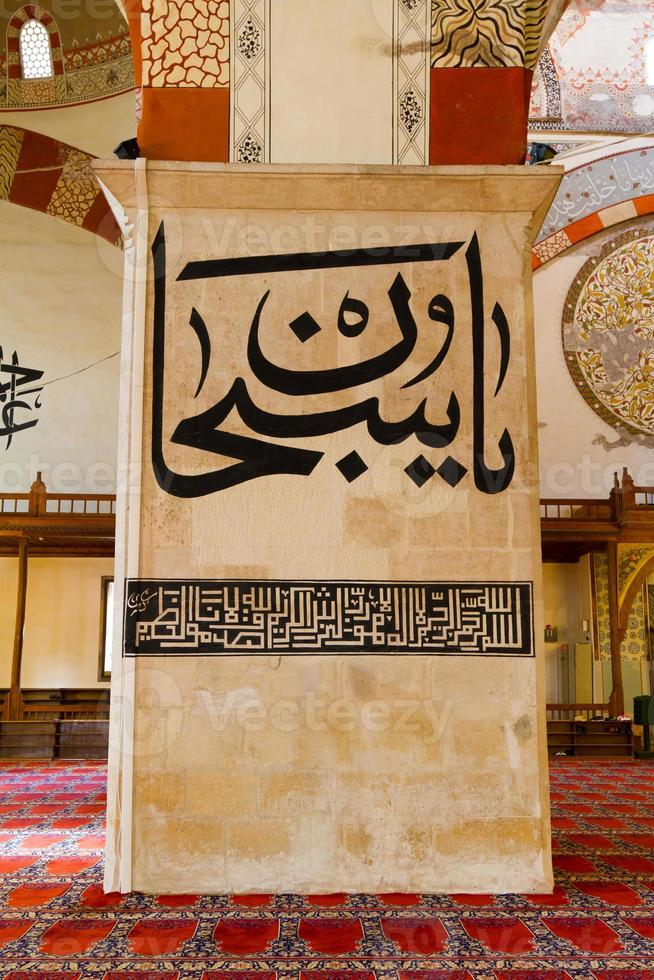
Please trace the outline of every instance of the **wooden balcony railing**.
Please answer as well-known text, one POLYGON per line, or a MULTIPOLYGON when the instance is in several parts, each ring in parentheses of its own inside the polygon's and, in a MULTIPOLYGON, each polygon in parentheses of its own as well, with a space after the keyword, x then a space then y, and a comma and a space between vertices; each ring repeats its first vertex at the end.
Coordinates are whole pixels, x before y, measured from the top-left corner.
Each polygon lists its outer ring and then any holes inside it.
POLYGON ((103 705, 91 705, 87 703, 55 704, 49 705, 24 703, 22 711, 24 720, 108 720, 109 714, 108 702, 103 705))
POLYGON ((654 508, 654 488, 650 487, 644 487, 634 486, 633 488, 636 506, 643 507, 650 507, 654 508))
POLYGON ((578 703, 562 704, 552 703, 546 705, 547 716, 548 720, 555 721, 572 721, 579 717, 583 717, 587 721, 595 717, 600 717, 604 718, 609 716, 609 705, 602 703, 578 703))
POLYGON ((20 515, 32 517, 43 517, 47 515, 65 515, 76 514, 95 517, 116 515, 116 498, 114 494, 98 493, 94 494, 48 493, 39 473, 29 493, 20 493, 6 492, 0 493, 0 515, 20 515))
POLYGON ((610 501, 586 499, 555 499, 541 499, 540 506, 540 515, 542 520, 614 521, 614 512, 610 501))
POLYGON ((544 561, 574 562, 590 551, 607 549, 622 543, 643 543, 654 542, 654 487, 636 485, 625 468, 619 478, 617 472, 614 477, 614 486, 606 499, 572 498, 556 498, 542 499, 540 503, 541 532, 544 561))
POLYGON ((89 516, 108 515, 115 515, 116 509, 116 496, 111 494, 79 494, 75 495, 69 494, 46 494, 43 502, 45 507, 45 511, 39 511, 40 514, 80 514, 89 516))
POLYGON ((0 514, 29 514, 30 502, 30 493, 0 493, 0 514))
POLYGON ((32 556, 60 555, 89 557, 94 556, 112 556, 114 549, 116 510, 115 494, 103 493, 49 493, 39 474, 28 492, 0 492, 0 556, 19 555, 21 546, 28 548, 32 556))
MULTIPOLYGON (((44 689, 22 688, 19 719, 30 720, 107 720, 109 716, 109 692, 107 688, 53 689, 44 689)), ((9 691, 3 688, 0 692, 0 718, 6 717, 6 709, 9 691)))

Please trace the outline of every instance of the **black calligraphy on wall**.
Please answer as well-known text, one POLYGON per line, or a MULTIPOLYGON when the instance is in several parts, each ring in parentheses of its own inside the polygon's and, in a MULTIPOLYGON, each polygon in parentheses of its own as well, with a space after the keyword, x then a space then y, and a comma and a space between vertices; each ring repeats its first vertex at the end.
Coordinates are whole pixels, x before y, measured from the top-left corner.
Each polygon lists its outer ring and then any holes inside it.
MULTIPOLYGON (((325 455, 323 449, 284 444, 291 440, 315 440, 364 424, 373 442, 387 447, 414 439, 420 452, 404 472, 420 488, 436 474, 454 488, 471 469, 475 487, 485 494, 498 494, 508 489, 515 471, 514 443, 506 427, 493 451, 502 464, 495 468, 488 464, 487 438, 486 351, 487 326, 483 271, 477 233, 469 240, 390 247, 201 260, 188 263, 177 277, 177 281, 282 276, 297 272, 389 266, 387 308, 398 327, 397 340, 386 351, 348 366, 331 365, 321 370, 296 370, 267 358, 260 344, 261 325, 271 296, 271 288, 263 288, 257 305, 248 316, 247 359, 249 368, 258 383, 286 398, 287 409, 282 413, 267 412, 254 402, 244 377, 235 377, 226 395, 208 409, 180 420, 172 434, 170 442, 236 461, 206 473, 184 475, 166 465, 163 427, 167 273, 165 227, 162 221, 153 242, 154 290, 152 461, 158 485, 168 493, 183 498, 203 496, 273 474, 311 475, 325 455), (435 422, 428 420, 427 399, 416 397, 416 408, 405 418, 394 422, 383 417, 378 397, 357 397, 357 391, 375 381, 395 375, 413 353, 419 333, 417 315, 445 327, 445 336, 420 371, 397 387, 406 390, 436 377, 450 350, 456 327, 455 303, 446 294, 435 292, 424 310, 416 311, 402 267, 411 264, 446 263, 465 247, 471 317, 470 391, 445 393, 445 419, 435 422), (453 448, 461 423, 461 401, 470 399, 473 432, 472 461, 458 459, 453 448), (334 410, 307 412, 303 397, 351 392, 351 404, 334 410), (423 452, 446 449, 449 455, 435 468, 423 452), (230 431, 235 412, 251 435, 230 431)), ((370 325, 370 310, 364 299, 346 291, 334 326, 325 327, 307 310, 289 310, 288 326, 302 345, 324 329, 335 329, 343 338, 359 337, 370 325)), ((497 376, 492 379, 495 399, 504 386, 511 355, 510 327, 502 307, 496 301, 489 320, 499 340, 500 355, 497 376)), ((200 346, 201 366, 195 397, 202 391, 211 366, 212 350, 210 335, 200 309, 191 308, 188 322, 200 346)), ((335 464, 349 483, 361 477, 369 467, 354 449, 335 464)))
POLYGON ((2 347, 0 347, 0 438, 5 439, 5 450, 9 449, 16 434, 35 426, 38 421, 38 411, 41 407, 40 396, 43 386, 37 384, 43 376, 43 371, 27 367, 21 364, 17 351, 13 352, 9 358, 5 358, 2 347))
POLYGON ((177 580, 130 580, 126 582, 124 613, 124 655, 129 656, 190 656, 274 654, 388 654, 533 657, 532 583, 527 582, 435 583, 177 580))

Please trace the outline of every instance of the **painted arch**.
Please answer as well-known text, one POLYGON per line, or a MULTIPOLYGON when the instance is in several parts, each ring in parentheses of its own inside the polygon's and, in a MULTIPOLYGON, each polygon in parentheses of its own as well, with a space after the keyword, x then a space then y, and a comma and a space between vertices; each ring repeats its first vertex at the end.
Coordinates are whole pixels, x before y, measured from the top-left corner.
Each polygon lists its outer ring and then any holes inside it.
POLYGON ((0 125, 0 199, 45 213, 87 230, 119 247, 122 241, 121 232, 91 167, 92 156, 86 152, 39 133, 13 126, 0 125))
POLYGON ((537 269, 575 245, 608 228, 627 221, 654 213, 654 146, 641 146, 595 160, 567 171, 542 227, 532 252, 532 267, 537 269))

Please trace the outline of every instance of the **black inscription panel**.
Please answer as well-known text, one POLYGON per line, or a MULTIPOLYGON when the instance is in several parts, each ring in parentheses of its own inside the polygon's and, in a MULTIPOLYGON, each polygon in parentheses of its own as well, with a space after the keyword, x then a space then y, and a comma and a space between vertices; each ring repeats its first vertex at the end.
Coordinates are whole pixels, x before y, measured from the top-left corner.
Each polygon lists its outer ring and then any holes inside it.
MULTIPOLYGON (((166 228, 162 220, 151 246, 154 276, 151 447, 153 472, 160 487, 166 494, 189 499, 224 491, 260 478, 281 474, 309 477, 325 457, 324 437, 364 425, 373 443, 395 447, 408 441, 406 475, 420 488, 436 474, 453 488, 471 471, 476 489, 485 494, 500 494, 510 487, 516 468, 515 448, 508 428, 504 428, 495 449, 487 444, 488 416, 495 417, 495 402, 506 382, 511 359, 511 327, 500 303, 495 301, 488 323, 481 249, 476 231, 468 242, 450 241, 377 248, 210 259, 188 262, 176 277, 178 281, 241 279, 257 283, 258 302, 238 301, 248 369, 234 378, 215 403, 178 420, 172 432, 165 432, 164 415, 177 413, 165 392, 180 372, 171 354, 167 353, 167 289, 166 228), (282 364, 267 357, 260 337, 273 328, 291 331, 299 345, 305 345, 324 329, 346 340, 346 364, 327 363, 317 370, 299 370, 294 358, 282 364), (397 325, 387 350, 356 360, 356 340, 368 329, 373 334, 380 329, 366 287, 365 269, 388 267, 388 284, 382 315, 397 325), (342 269, 342 299, 337 317, 330 324, 318 310, 302 309, 306 290, 300 273, 342 269), (465 324, 469 306, 471 323, 469 367, 471 371, 458 392, 443 386, 438 371, 450 352, 461 307, 465 324), (170 468, 166 460, 169 442, 221 458, 219 467, 190 475, 170 468), (438 270, 465 247, 468 288, 452 297, 437 291, 438 270), (457 456, 456 442, 461 424, 461 400, 472 405, 472 458, 466 466, 457 456), (415 388, 415 403, 406 418, 387 417, 383 393, 415 388), (422 263, 435 291, 427 304, 413 295, 405 265, 422 263), (437 338, 445 328, 441 343, 415 374, 412 359, 421 332, 437 338), (283 398, 277 411, 270 411, 252 395, 253 384, 283 398), (486 356, 488 339, 494 337, 500 348, 496 375, 486 356), (336 392, 348 394, 341 408, 320 407, 320 399, 336 392), (289 297, 280 322, 271 311, 279 292, 289 297), (348 270, 361 269, 356 296, 350 294, 348 270), (498 469, 488 464, 488 452, 495 458, 503 458, 498 469), (233 429, 236 414, 248 433, 233 429), (282 279, 295 273, 293 289, 282 279), (490 378, 495 387, 492 399, 487 399, 490 378), (375 391, 368 387, 383 380, 385 385, 375 391), (434 464, 422 454, 431 453, 434 464)), ((201 366, 194 398, 198 398, 209 376, 215 378, 220 352, 200 308, 189 303, 188 325, 200 350, 201 366)), ((334 464, 349 483, 362 477, 369 468, 365 460, 353 451, 334 464)), ((341 341, 332 348, 341 351, 341 341)))
POLYGON ((422 583, 200 580, 126 580, 124 614, 124 655, 129 656, 173 655, 332 654, 415 654, 481 656, 533 656, 532 583, 422 583))

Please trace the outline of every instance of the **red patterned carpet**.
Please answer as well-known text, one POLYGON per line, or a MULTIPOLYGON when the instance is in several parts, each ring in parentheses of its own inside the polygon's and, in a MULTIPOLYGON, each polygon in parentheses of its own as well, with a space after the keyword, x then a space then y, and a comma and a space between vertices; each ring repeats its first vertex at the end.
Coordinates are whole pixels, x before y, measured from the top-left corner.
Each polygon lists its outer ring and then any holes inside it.
POLYGON ((486 980, 654 980, 654 765, 560 763, 551 768, 557 889, 552 897, 425 895, 242 896, 238 897, 104 895, 101 889, 105 768, 91 764, 43 766, 7 765, 0 769, 0 976, 14 980, 69 980, 86 977, 156 980, 261 980, 486 980))

